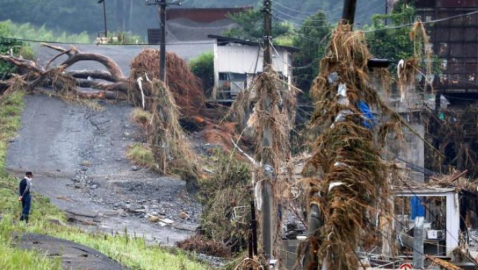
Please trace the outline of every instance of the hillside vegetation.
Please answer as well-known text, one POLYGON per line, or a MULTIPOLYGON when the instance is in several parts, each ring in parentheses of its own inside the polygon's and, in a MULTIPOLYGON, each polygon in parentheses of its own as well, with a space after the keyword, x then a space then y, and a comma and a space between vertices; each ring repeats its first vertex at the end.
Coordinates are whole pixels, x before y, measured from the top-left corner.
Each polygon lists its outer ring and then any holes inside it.
MULTIPOLYGON (((104 30, 103 15, 103 6, 96 0, 85 0, 81 1, 71 0, 25 0, 21 1, 5 0, 0 0, 0 5, 5 12, 0 12, 0 21, 11 20, 16 23, 30 23, 37 27, 44 26, 60 34, 65 32, 77 34, 86 31, 89 35, 94 36, 99 32, 104 30)), ((157 6, 146 6, 145 1, 123 0, 107 0, 106 4, 108 27, 110 31, 137 33, 143 37, 146 35, 146 28, 158 28, 158 13, 157 6)), ((327 12, 329 20, 335 21, 341 16, 343 1, 323 0, 309 0, 297 1, 273 0, 275 18, 292 21, 298 26, 303 23, 306 17, 321 9, 327 12)), ((202 8, 209 7, 216 7, 259 6, 263 0, 182 0, 184 8, 198 7, 202 8)), ((383 13, 385 9, 385 1, 377 0, 358 0, 356 20, 359 24, 370 24, 371 15, 377 13, 383 13)))

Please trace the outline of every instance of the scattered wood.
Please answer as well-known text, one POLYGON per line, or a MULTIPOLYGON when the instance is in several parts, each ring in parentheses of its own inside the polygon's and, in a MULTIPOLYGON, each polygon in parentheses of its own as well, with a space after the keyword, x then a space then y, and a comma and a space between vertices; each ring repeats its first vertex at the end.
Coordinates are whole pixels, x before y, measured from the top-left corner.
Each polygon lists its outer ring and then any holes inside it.
POLYGON ((434 264, 448 270, 463 270, 463 269, 451 263, 441 259, 435 257, 430 255, 425 255, 425 258, 430 261, 434 264))

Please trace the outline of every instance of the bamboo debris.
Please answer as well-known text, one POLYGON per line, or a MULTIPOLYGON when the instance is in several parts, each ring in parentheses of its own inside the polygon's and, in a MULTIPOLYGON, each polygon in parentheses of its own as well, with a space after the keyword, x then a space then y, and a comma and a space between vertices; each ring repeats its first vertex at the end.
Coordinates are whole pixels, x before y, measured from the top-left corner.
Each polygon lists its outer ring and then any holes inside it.
POLYGON ((432 264, 439 266, 447 270, 463 270, 463 269, 451 263, 441 259, 435 257, 430 255, 425 255, 425 258, 430 261, 432 262, 432 264))
POLYGON ((425 62, 425 73, 424 92, 427 93, 427 86, 430 86, 433 93, 433 81, 430 81, 429 78, 433 73, 432 66, 432 62, 431 58, 433 53, 430 45, 430 41, 425 29, 424 24, 418 19, 413 25, 410 34, 410 39, 413 43, 414 49, 414 57, 419 63, 423 61, 425 62))
POLYGON ((321 62, 321 72, 314 82, 312 92, 315 102, 315 110, 310 124, 320 132, 313 145, 313 152, 304 169, 304 173, 311 176, 310 182, 309 203, 318 205, 323 215, 323 226, 317 230, 315 234, 308 239, 311 254, 316 257, 306 268, 311 269, 320 269, 324 265, 329 269, 343 270, 359 268, 359 260, 354 251, 361 241, 361 234, 374 232, 366 218, 373 215, 371 208, 388 209, 389 184, 387 180, 387 167, 381 159, 380 148, 391 132, 400 137, 401 131, 401 118, 386 105, 380 98, 377 91, 370 86, 366 61, 371 57, 365 43, 363 33, 350 31, 350 25, 339 25, 332 35, 327 55, 321 62), (364 119, 362 112, 357 107, 360 101, 389 117, 389 121, 376 127, 371 120, 364 119), (346 96, 338 94, 338 88, 346 86, 346 96), (331 79, 333 73, 336 78, 331 79))
POLYGON ((150 100, 152 117, 151 118, 148 136, 148 142, 153 152, 153 156, 157 165, 157 170, 165 174, 177 172, 183 177, 190 178, 185 180, 190 185, 197 186, 198 175, 195 160, 195 155, 179 123, 179 111, 172 93, 166 85, 157 79, 153 79, 149 84, 151 93, 150 100))
MULTIPOLYGON (((290 91, 288 87, 282 82, 277 73, 269 66, 258 76, 254 82, 250 93, 246 93, 234 107, 242 107, 244 105, 255 104, 252 113, 246 125, 252 128, 256 137, 256 145, 264 147, 256 147, 256 159, 262 166, 256 166, 253 176, 253 182, 257 193, 268 182, 272 188, 273 200, 272 205, 275 213, 277 211, 279 204, 286 205, 281 202, 284 200, 284 191, 288 189, 292 180, 292 172, 290 152, 290 132, 293 128, 295 115, 295 90, 290 91), (270 166, 276 179, 274 180, 267 176, 264 170, 267 166, 270 166)), ((274 252, 277 256, 279 252, 280 230, 281 221, 278 217, 274 218, 273 241, 274 252)), ((257 205, 261 205, 261 201, 256 201, 257 205)), ((246 114, 240 113, 241 117, 246 114)))

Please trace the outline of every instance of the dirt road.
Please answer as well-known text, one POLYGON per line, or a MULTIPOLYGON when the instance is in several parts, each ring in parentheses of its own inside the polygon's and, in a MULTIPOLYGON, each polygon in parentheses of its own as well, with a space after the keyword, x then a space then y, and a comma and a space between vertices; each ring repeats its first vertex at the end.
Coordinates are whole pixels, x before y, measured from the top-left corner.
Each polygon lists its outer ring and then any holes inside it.
POLYGON ((148 240, 171 244, 192 234, 197 224, 200 213, 200 207, 193 198, 185 192, 185 183, 179 179, 168 177, 162 177, 132 165, 125 155, 128 146, 143 140, 141 131, 130 121, 132 109, 130 105, 103 103, 103 111, 96 111, 77 104, 67 103, 56 98, 38 95, 25 97, 25 106, 21 122, 22 126, 18 136, 10 142, 7 155, 7 169, 18 174, 27 170, 33 171, 36 176, 33 185, 33 190, 49 197, 54 204, 68 213, 71 221, 90 230, 98 230, 120 232, 134 233, 145 236, 148 240), (174 221, 171 226, 147 221, 151 216, 174 221))

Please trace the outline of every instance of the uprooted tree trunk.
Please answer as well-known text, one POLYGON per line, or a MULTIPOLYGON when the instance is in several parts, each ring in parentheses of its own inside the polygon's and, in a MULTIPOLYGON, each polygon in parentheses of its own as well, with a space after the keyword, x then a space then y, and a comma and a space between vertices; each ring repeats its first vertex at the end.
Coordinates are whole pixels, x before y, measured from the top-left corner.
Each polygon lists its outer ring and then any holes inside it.
MULTIPOLYGON (((193 151, 185 141, 187 141, 179 124, 179 111, 169 87, 154 79, 149 84, 145 84, 145 90, 140 86, 141 82, 136 80, 142 75, 138 74, 130 78, 125 77, 119 65, 109 57, 99 54, 82 52, 73 46, 69 49, 47 44, 42 45, 46 47, 60 52, 43 67, 32 61, 5 55, 0 55, 0 62, 6 62, 16 67, 17 73, 11 78, 5 81, 0 81, 0 96, 16 91, 37 92, 57 95, 62 98, 93 99, 109 99, 130 101, 135 105, 151 112, 153 116, 148 128, 148 138, 157 166, 157 170, 163 174, 177 172, 187 183, 188 191, 195 192, 197 188, 198 172, 193 151), (93 61, 102 64, 107 70, 92 70, 74 71, 66 69, 81 61, 93 61), (64 56, 68 57, 55 67, 51 67, 53 62, 64 56)), ((172 54, 167 54, 177 62, 185 61, 172 54)), ((187 92, 188 85, 184 85, 187 90, 181 89, 187 92)), ((146 80, 150 80, 145 73, 146 80)), ((190 71, 184 72, 190 75, 190 71)), ((152 79, 154 74, 150 74, 152 79)))
POLYGON ((23 89, 30 92, 37 91, 44 91, 45 88, 52 88, 58 94, 64 96, 84 98, 126 99, 126 94, 128 89, 129 81, 124 75, 117 63, 108 57, 94 53, 84 53, 73 47, 67 50, 61 47, 44 44, 42 45, 59 52, 59 53, 47 63, 46 67, 42 67, 32 61, 4 55, 0 55, 0 60, 11 64, 16 67, 18 75, 6 81, 0 82, 0 93, 2 94, 15 86, 19 78, 24 82, 23 89), (108 72, 102 71, 67 71, 67 68, 81 61, 93 61, 98 62, 105 66, 108 72), (66 60, 56 67, 50 67, 53 62, 62 56, 67 56, 66 60), (94 79, 102 80, 104 82, 98 82, 94 79), (83 88, 90 88, 95 90, 88 90, 83 88))

